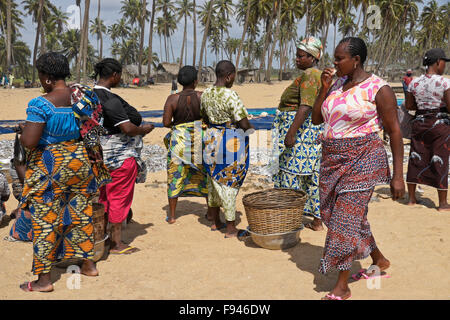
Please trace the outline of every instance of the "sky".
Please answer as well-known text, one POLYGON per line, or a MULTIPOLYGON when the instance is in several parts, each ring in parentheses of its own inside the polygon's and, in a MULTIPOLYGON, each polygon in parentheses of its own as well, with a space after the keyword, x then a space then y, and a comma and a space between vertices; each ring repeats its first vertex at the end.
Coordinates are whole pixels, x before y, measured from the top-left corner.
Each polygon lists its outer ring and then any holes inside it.
MULTIPOLYGON (((101 0, 101 18, 107 27, 118 21, 121 17, 120 8, 121 10, 121 0, 101 0)), ((23 18, 24 22, 25 30, 22 30, 22 40, 26 42, 32 51, 33 50, 36 26, 32 21, 31 15, 23 18)), ((183 23, 180 22, 179 27, 172 37, 172 41, 175 58, 180 54, 183 36, 183 23)), ((188 22, 187 36, 188 54, 188 63, 192 61, 193 39, 193 24, 188 22)), ((70 11, 70 7, 76 8, 74 0, 52 0, 52 3, 59 7, 65 12, 70 11)), ((235 38, 241 38, 242 34, 242 27, 232 17, 232 26, 229 32, 229 36, 235 38)), ((155 32, 153 39, 153 50, 160 58, 160 43, 159 38, 155 32)), ((91 0, 90 11, 90 20, 95 19, 97 15, 97 0, 91 0)), ((110 55, 110 49, 112 42, 107 35, 104 39, 104 56, 110 55)), ((330 29, 328 40, 328 48, 327 52, 331 53, 333 41, 333 30, 330 29)), ((199 24, 197 24, 197 44, 198 52, 200 51, 201 41, 202 33, 201 35, 199 24)), ((305 34, 305 23, 304 19, 298 25, 299 37, 305 34)), ((208 65, 211 65, 216 59, 215 54, 209 53, 207 57, 208 65)), ((97 49, 97 41, 95 36, 90 35, 90 40, 92 45, 97 49)), ((145 38, 145 46, 148 46, 148 36, 149 30, 147 22, 145 38)), ((449 0, 438 0, 439 5, 445 4, 449 0)), ((197 7, 205 2, 205 0, 197 0, 197 7)), ((151 11, 151 0, 148 0, 147 8, 151 11)), ((72 14, 78 17, 80 13, 72 14)), ((273 67, 278 67, 276 61, 273 67)), ((14 0, 15 2, 20 3, 20 0, 14 0)), ((340 35, 338 34, 337 41, 339 41, 340 35)), ((424 4, 430 2, 425 0, 424 4)), ((197 60, 199 57, 199 53, 197 53, 197 60)), ((20 8, 24 7, 21 3, 20 8)), ((235 0, 232 2, 238 2, 235 0)))

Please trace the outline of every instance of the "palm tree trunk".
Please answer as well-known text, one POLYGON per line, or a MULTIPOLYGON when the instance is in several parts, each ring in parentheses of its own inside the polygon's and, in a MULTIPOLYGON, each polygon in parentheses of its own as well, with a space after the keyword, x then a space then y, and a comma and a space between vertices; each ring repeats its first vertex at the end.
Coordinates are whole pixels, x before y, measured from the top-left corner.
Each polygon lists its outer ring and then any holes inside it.
POLYGON ((147 4, 146 0, 142 0, 142 10, 140 20, 141 33, 140 38, 139 52, 138 63, 138 68, 139 76, 143 75, 142 74, 142 63, 143 57, 144 51, 143 53, 145 30, 145 16, 147 4))
POLYGON ((184 29, 183 40, 181 50, 179 66, 181 68, 183 65, 183 58, 185 46, 185 44, 187 36, 187 16, 185 13, 184 18, 185 22, 184 25, 184 29))
POLYGON ((39 42, 40 30, 42 27, 42 14, 43 10, 44 0, 40 0, 39 5, 37 21, 37 27, 35 40, 33 58, 33 68, 32 79, 32 83, 34 83, 36 79, 36 72, 35 74, 36 68, 36 63, 38 47, 39 42))
POLYGON ((271 31, 273 19, 273 14, 271 14, 269 18, 269 22, 268 23, 266 32, 264 36, 264 42, 265 42, 263 50, 262 56, 258 73, 258 82, 261 82, 261 74, 265 68, 265 63, 266 57, 265 55, 268 49, 270 40, 271 31))
POLYGON ((88 42, 89 44, 88 38, 89 32, 88 34, 89 26, 89 18, 90 0, 85 0, 84 24, 83 29, 83 30, 85 34, 84 41, 85 41, 83 49, 83 74, 84 82, 86 85, 87 81, 87 62, 88 42))
POLYGON ((203 59, 203 55, 206 48, 206 42, 210 24, 213 6, 213 1, 215 0, 209 0, 211 1, 209 11, 208 9, 208 14, 204 32, 203 37, 201 49, 200 53, 200 57, 199 64, 198 73, 200 76, 200 83, 203 83, 203 79, 201 76, 202 67, 203 59))
POLYGON ((266 72, 266 80, 269 84, 271 81, 271 76, 272 62, 276 44, 277 40, 280 40, 280 36, 281 16, 282 0, 279 0, 279 1, 275 3, 278 5, 277 17, 276 34, 276 38, 273 39, 273 43, 271 49, 266 72))
POLYGON ((236 70, 238 73, 239 67, 240 58, 244 43, 246 34, 247 33, 249 18, 250 14, 251 2, 253 0, 246 0, 248 1, 247 6, 247 8, 245 20, 243 31, 240 44, 238 49, 236 61, 236 70))
POLYGON ((151 70, 153 61, 153 50, 152 46, 153 38, 153 30, 154 24, 155 10, 156 0, 154 0, 152 1, 152 5, 151 20, 150 25, 148 53, 148 58, 147 75, 147 79, 149 79, 151 74, 151 70))
MULTIPOLYGON (((100 46, 99 55, 99 59, 102 60, 103 52, 103 38, 102 33, 101 26, 99 25, 99 30, 100 46)), ((100 24, 100 20, 101 4, 101 0, 98 0, 98 18, 97 16, 98 23, 100 24)))
POLYGON ((7 58, 6 60, 7 68, 9 68, 11 64, 12 50, 12 30, 11 13, 12 7, 11 0, 8 0, 7 3, 7 39, 6 44, 7 58))
POLYGON ((309 35, 310 19, 310 13, 311 15, 310 8, 310 1, 306 1, 306 24, 305 33, 305 37, 306 39, 309 35))
POLYGON ((196 24, 196 2, 197 1, 193 0, 193 37, 194 41, 193 48, 193 64, 194 68, 196 64, 197 43, 197 39, 196 24))
POLYGON ((169 43, 171 51, 172 57, 172 62, 175 63, 174 53, 173 48, 173 44, 171 39, 173 38, 169 37, 169 43))

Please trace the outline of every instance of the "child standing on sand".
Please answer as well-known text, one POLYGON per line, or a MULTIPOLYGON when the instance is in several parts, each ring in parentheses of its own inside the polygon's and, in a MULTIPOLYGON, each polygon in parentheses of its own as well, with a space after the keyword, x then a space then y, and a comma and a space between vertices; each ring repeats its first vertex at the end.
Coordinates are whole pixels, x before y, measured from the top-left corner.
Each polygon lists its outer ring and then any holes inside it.
POLYGON ((231 89, 236 76, 236 67, 229 61, 224 60, 219 62, 216 67, 216 74, 217 80, 215 85, 205 90, 201 98, 201 113, 208 126, 204 139, 205 147, 203 160, 208 176, 208 203, 211 208, 213 227, 220 229, 226 227, 226 233, 225 238, 248 236, 246 230, 238 230, 235 225, 236 207, 236 198, 246 176, 249 165, 249 140, 246 131, 253 128, 248 119, 248 113, 238 95, 231 89), (219 217, 220 206, 224 209, 226 225, 222 224, 219 217))

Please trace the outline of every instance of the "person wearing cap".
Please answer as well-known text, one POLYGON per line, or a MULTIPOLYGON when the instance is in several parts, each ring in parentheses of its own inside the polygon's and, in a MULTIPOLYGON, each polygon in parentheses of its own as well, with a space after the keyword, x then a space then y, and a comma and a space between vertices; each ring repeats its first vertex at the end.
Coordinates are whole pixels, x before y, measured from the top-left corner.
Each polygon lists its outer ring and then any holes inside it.
POLYGON ((321 146, 317 139, 322 131, 322 125, 316 126, 311 123, 311 110, 321 86, 320 76, 322 72, 315 67, 322 56, 323 47, 320 40, 310 37, 298 43, 296 55, 296 66, 303 72, 282 94, 276 115, 272 127, 272 133, 274 150, 273 154, 276 171, 273 178, 275 188, 284 188, 304 191, 308 195, 304 208, 305 215, 313 216, 314 220, 305 226, 315 231, 323 230, 320 214, 319 185, 319 175, 321 146))
POLYGON ((406 75, 404 76, 402 81, 403 89, 405 96, 406 96, 407 89, 409 85, 413 79, 412 75, 412 71, 413 70, 409 69, 406 71, 406 75))
POLYGON ((426 73, 410 82, 405 102, 407 110, 416 110, 415 118, 412 122, 412 128, 411 147, 406 181, 408 186, 409 200, 408 206, 418 204, 415 193, 417 184, 427 185, 437 189, 439 202, 438 211, 449 211, 450 207, 447 201, 448 186, 449 152, 448 138, 450 134, 449 118, 450 106, 450 79, 443 77, 446 62, 450 61, 442 49, 437 48, 427 51, 423 60, 423 64, 426 68, 426 73))

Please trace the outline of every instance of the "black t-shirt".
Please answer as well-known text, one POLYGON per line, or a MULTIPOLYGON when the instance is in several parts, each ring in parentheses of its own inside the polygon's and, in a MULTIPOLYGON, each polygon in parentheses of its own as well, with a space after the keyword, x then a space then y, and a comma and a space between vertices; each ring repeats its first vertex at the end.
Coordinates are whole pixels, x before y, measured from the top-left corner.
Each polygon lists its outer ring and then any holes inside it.
POLYGON ((103 125, 107 130, 109 134, 114 134, 122 132, 119 127, 120 124, 129 121, 135 125, 140 126, 142 122, 142 117, 136 109, 130 105, 123 99, 119 96, 107 90, 103 89, 96 88, 94 90, 98 97, 103 108, 104 123, 103 125))

